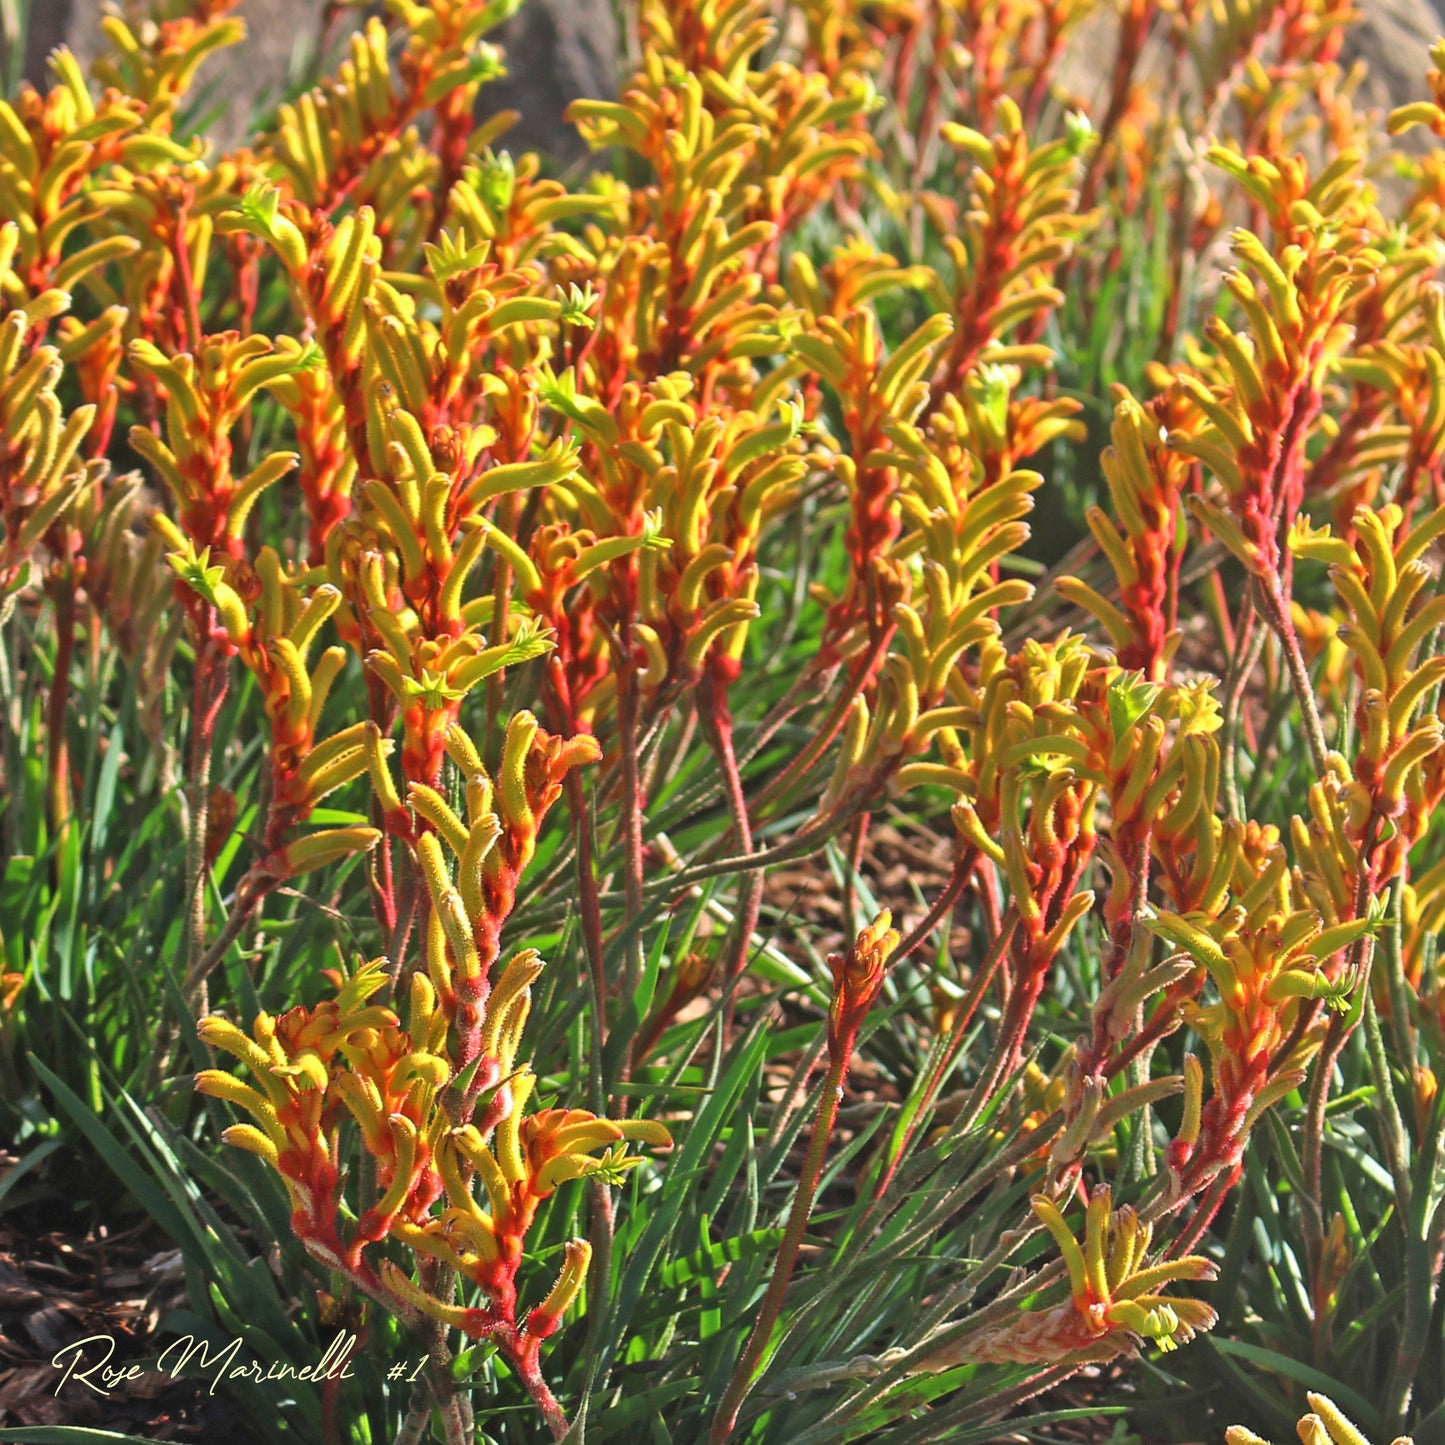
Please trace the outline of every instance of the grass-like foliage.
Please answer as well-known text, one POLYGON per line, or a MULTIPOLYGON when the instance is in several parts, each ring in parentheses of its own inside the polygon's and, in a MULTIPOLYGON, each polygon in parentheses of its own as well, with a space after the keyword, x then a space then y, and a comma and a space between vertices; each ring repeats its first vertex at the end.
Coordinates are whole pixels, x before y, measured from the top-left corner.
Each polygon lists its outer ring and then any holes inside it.
POLYGON ((348 1379, 232 1382, 259 1441, 964 1443, 1122 1414, 1114 1438, 1256 1441, 1253 1428, 1339 1444, 1444 1430, 1445 1108, 1439 930, 1444 922, 1445 149, 1393 150, 1398 132, 1445 134, 1445 75, 1388 119, 1356 109, 1340 59, 1347 5, 1064 0, 639 0, 620 97, 570 107, 596 169, 558 180, 477 105, 505 61, 488 37, 516 0, 387 0, 239 150, 210 145, 197 71, 246 37, 229 0, 158 0, 109 15, 93 76, 59 50, 43 93, 16 82, 0 106, 1 1132, 14 1143, 0 1208, 23 1231, 74 1199, 82 1221, 150 1219, 182 1252, 191 1303, 161 1325, 297 1368, 352 1334, 348 1379), (1060 68, 1086 19, 1106 38, 1087 75, 1060 68))

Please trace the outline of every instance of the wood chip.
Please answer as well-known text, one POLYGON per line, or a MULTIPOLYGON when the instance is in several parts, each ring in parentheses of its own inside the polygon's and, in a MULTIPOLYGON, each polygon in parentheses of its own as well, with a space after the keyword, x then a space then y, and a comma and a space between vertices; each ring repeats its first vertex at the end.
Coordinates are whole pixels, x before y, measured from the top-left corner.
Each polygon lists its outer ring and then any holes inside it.
POLYGON ((43 1352, 52 1354, 64 1344, 69 1331, 65 1317, 55 1305, 49 1304, 25 1316, 23 1323, 26 1332, 43 1352))

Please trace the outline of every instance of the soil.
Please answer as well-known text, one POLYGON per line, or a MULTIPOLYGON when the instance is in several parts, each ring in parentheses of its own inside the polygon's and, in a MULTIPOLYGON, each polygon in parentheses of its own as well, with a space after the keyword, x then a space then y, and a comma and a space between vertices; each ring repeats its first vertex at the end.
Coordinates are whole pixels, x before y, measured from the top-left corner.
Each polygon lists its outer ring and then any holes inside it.
MULTIPOLYGON (((115 1367, 153 1360, 165 1346, 158 1326, 168 1311, 188 1303, 180 1255, 149 1222, 116 1233, 104 1225, 39 1233, 25 1227, 40 1219, 55 1224, 55 1208, 15 1210, 9 1222, 0 1222, 0 1427, 71 1425, 93 1427, 165 1441, 203 1440, 210 1445, 255 1445, 232 1401, 208 1394, 207 1381, 176 1380, 150 1370, 117 1384, 106 1397, 64 1375, 69 1356, 56 1354, 92 1336, 113 1337, 115 1367)), ((104 1344, 98 1340, 87 1349, 82 1367, 98 1361, 104 1344)), ((0 1177, 15 1159, 0 1152, 0 1177)))

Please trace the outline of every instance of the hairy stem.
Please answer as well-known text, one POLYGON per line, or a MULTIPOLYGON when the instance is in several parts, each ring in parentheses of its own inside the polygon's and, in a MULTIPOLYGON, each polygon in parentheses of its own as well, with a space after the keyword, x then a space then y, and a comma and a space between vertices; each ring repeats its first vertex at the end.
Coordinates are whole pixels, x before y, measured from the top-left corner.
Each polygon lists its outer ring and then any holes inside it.
POLYGON ((565 1413, 541 1374, 535 1353, 512 1355, 512 1361, 524 1385, 543 1417, 554 1440, 559 1442, 569 1434, 570 1426, 565 1413))
POLYGON ((1242 702, 1248 679, 1258 662, 1266 635, 1256 624, 1257 615, 1251 592, 1246 592, 1235 634, 1235 643, 1224 682, 1220 739, 1221 743, 1221 781, 1226 809, 1231 817, 1242 821, 1244 817, 1243 803, 1238 780, 1238 764, 1242 702))
MULTIPOLYGON (((1305 1183, 1301 1213, 1307 1252, 1312 1272, 1317 1268, 1324 1237, 1322 1176, 1325 1117, 1333 1071, 1350 1033, 1346 1014, 1331 1015, 1323 1042, 1314 1062, 1301 1157, 1305 1183)), ((1373 889, 1378 883, 1372 861, 1380 835, 1380 815, 1372 809, 1367 819, 1359 850, 1353 907, 1354 918, 1365 917, 1373 889)), ((1373 939, 1365 933, 1351 946, 1347 965, 1358 987, 1369 993, 1374 952, 1373 939)))
POLYGON ((796 1263, 818 1186, 849 1065, 852 1038, 833 1049, 807 1151, 770 1282, 751 1333, 714 1418, 709 1437, 710 1445, 720 1445, 729 1438, 778 1318, 796 1263))
MULTIPOLYGON (((618 670, 618 743, 622 784, 621 817, 625 906, 629 917, 640 917, 643 899, 643 825, 637 743, 637 669, 632 665, 628 643, 630 628, 624 627, 618 670)), ((642 970, 641 932, 634 931, 624 938, 624 961, 620 985, 623 998, 631 998, 635 992, 642 970)))
POLYGON ((68 829, 71 817, 70 764, 67 731, 67 718, 70 674, 75 642, 75 599, 72 579, 68 576, 61 579, 54 592, 56 643, 54 668, 46 701, 47 758, 47 785, 49 816, 53 840, 59 845, 68 829))
POLYGON ((394 1445, 421 1445, 428 1427, 431 1415, 431 1400, 428 1386, 419 1383, 413 1393, 412 1400, 402 1426, 394 1441, 394 1445))
MULTIPOLYGON (((740 848, 747 854, 753 851, 752 827, 733 741, 732 719, 713 677, 707 673, 698 686, 698 714, 722 772, 725 794, 740 848)), ((741 880, 736 914, 727 944, 724 977, 724 1030, 731 1026, 735 994, 733 986, 746 967, 750 943, 756 928, 761 907, 764 876, 763 869, 749 870, 741 880)))
POLYGON ((222 961, 232 944, 237 940, 261 901, 275 885, 272 880, 262 879, 258 875, 248 874, 237 891, 236 900, 224 928, 185 977, 184 993, 189 997, 222 961))
POLYGON ((197 651, 187 775, 187 828, 185 870, 187 977, 197 976, 197 987, 205 987, 201 966, 205 956, 206 911, 205 906, 206 865, 205 854, 213 742, 216 719, 227 688, 227 665, 207 635, 212 618, 207 615, 197 651))
POLYGON ((1268 578, 1261 581, 1260 590, 1264 613, 1270 625, 1280 639, 1293 690, 1300 707, 1311 757, 1317 775, 1323 777, 1327 771, 1328 747, 1312 684, 1296 630, 1290 617, 1287 602, 1277 578, 1268 578))
POLYGON ((891 966, 903 961, 925 942, 934 929, 950 914, 973 872, 977 862, 977 850, 970 846, 961 851, 954 863, 947 885, 923 919, 900 943, 890 962, 891 966))

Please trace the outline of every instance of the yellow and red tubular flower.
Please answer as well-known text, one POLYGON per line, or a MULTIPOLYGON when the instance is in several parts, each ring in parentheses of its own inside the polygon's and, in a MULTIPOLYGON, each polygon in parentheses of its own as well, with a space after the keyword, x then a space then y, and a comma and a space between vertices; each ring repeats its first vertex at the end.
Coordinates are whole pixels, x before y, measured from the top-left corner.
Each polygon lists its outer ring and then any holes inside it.
POLYGON ((277 1018, 262 1013, 254 1022, 251 1038, 227 1020, 212 1016, 200 1022, 201 1039, 242 1059, 257 1083, 254 1087, 220 1070, 205 1070, 196 1078, 199 1091, 237 1103, 253 1115, 258 1125, 236 1125, 226 1131, 227 1141, 265 1157, 285 1180, 293 1205, 292 1224, 297 1236, 343 1267, 375 1283, 361 1250, 386 1232, 378 1227, 408 1205, 424 1210, 441 1188, 418 1133, 417 1121, 426 1118, 435 1087, 451 1073, 445 1060, 415 1051, 392 1011, 366 1002, 388 982, 383 960, 377 959, 342 984, 337 996, 310 1009, 299 1005, 277 1018), (335 1154, 339 1121, 348 1112, 357 1116, 367 1142, 379 1156, 381 1197, 349 1240, 343 1240, 338 1219, 340 1175, 335 1154))
POLYGON ((1088 526, 1111 564, 1118 584, 1121 606, 1116 607, 1077 578, 1061 578, 1057 586, 1061 594, 1090 611, 1107 629, 1121 669, 1140 672, 1151 682, 1164 681, 1179 638, 1176 623, 1180 563, 1183 556, 1180 508, 1190 463, 1164 446, 1158 412, 1172 410, 1168 395, 1146 409, 1127 394, 1117 403, 1111 433, 1112 443, 1102 457, 1118 524, 1096 506, 1087 512, 1088 526))
MULTIPOLYGON (((498 1322, 515 1329, 517 1301, 516 1275, 524 1257, 525 1239, 539 1205, 565 1181, 596 1175, 615 1180, 641 1161, 626 1152, 627 1139, 665 1147, 672 1142, 666 1129, 646 1121, 609 1122, 582 1110, 551 1109, 523 1117, 536 1080, 528 1069, 519 1070, 501 1090, 505 1106, 488 1142, 475 1124, 453 1129, 438 1139, 436 1158, 450 1207, 439 1217, 397 1225, 396 1235, 420 1251, 445 1260, 483 1290, 490 1303, 485 1315, 484 1328, 493 1329, 498 1322), (480 1185, 485 1211, 473 1196, 471 1177, 480 1185)), ((543 1304, 544 1318, 562 1313, 543 1304)), ((457 1321, 461 1328, 471 1330, 477 1322, 457 1321)), ((549 1302, 564 1309, 571 1298, 549 1302)))
POLYGON ((551 713, 570 731, 580 730, 593 712, 592 694, 611 678, 611 668, 601 629, 597 625, 597 597, 592 588, 576 588, 574 566, 589 538, 574 532, 567 522, 540 525, 531 536, 528 551, 514 561, 515 572, 522 585, 522 601, 547 625, 555 645, 546 673, 551 713))
POLYGON ((1445 598, 1419 601, 1432 575, 1423 558, 1445 530, 1445 506, 1435 510, 1409 529, 1402 509, 1392 502, 1379 510, 1360 508, 1354 513, 1354 545, 1301 521, 1290 533, 1290 548, 1295 554, 1327 562, 1334 587, 1351 616, 1338 635, 1352 657, 1360 686, 1355 718, 1359 740, 1353 764, 1354 781, 1369 803, 1348 840, 1367 873, 1363 883, 1372 896, 1401 869, 1412 845, 1425 833, 1437 794, 1442 721, 1433 711, 1417 717, 1445 676, 1445 659, 1435 655, 1417 662, 1419 651, 1445 618, 1445 598), (1390 820, 1392 836, 1381 844, 1371 826, 1381 820, 1390 820))
POLYGON ((543 731, 532 714, 523 711, 511 719, 504 738, 501 765, 494 785, 470 740, 457 726, 447 736, 447 748, 467 780, 468 820, 464 823, 432 788, 412 784, 408 802, 432 830, 417 836, 417 855, 432 904, 427 933, 428 968, 432 984, 454 1030, 453 1056, 460 1071, 481 1058, 472 1093, 491 1087, 498 1076, 486 1061, 486 1007, 503 927, 513 908, 521 877, 532 858, 541 824, 559 797, 570 769, 598 760, 601 749, 589 735, 562 740, 543 731), (456 859, 455 882, 442 843, 456 859))
MULTIPOLYGON (((1361 160, 1354 154, 1322 173, 1307 189, 1307 206, 1292 213, 1311 218, 1309 224, 1293 225, 1269 247, 1249 230, 1236 230, 1230 240, 1240 267, 1226 275, 1225 284, 1247 320, 1246 331, 1237 333, 1217 318, 1205 330, 1218 352, 1221 381, 1213 387, 1186 372, 1179 375, 1175 388, 1199 409, 1202 421, 1170 433, 1169 448, 1199 460, 1215 474, 1225 491, 1227 508, 1196 498, 1195 513, 1275 595, 1275 603, 1290 594, 1291 559, 1279 546, 1280 535, 1291 527, 1302 503, 1307 472, 1306 447, 1323 405, 1325 384, 1339 365, 1351 333, 1347 322, 1352 304, 1384 262, 1381 254, 1364 243, 1368 233, 1348 225, 1357 190, 1339 183, 1361 160)), ((1303 171, 1215 146, 1209 158, 1230 173, 1270 211, 1286 211, 1303 182, 1303 171)))
POLYGON ((896 774, 898 787, 923 782, 944 783, 960 794, 952 815, 966 842, 1000 872, 1019 920, 1010 941, 1007 967, 1002 971, 1008 1056, 1014 1061, 1052 963, 1074 927, 1093 905, 1094 893, 1079 888, 1098 844, 1094 816, 1103 776, 1099 756, 1113 757, 1114 742, 1094 744, 1079 701, 1094 688, 1095 656, 1078 635, 1066 635, 1055 644, 1028 643, 1011 657, 996 643, 985 651, 978 688, 958 688, 955 697, 972 696, 967 706, 936 708, 919 719, 947 738, 956 758, 945 764, 909 763, 896 774))
POLYGON ((832 1059, 845 1059, 851 1054, 858 1032, 883 986, 888 965, 902 938, 892 927, 892 913, 884 908, 871 924, 862 929, 846 954, 828 954, 828 964, 834 981, 828 1021, 828 1049, 832 1059))
MULTIPOLYGON (((494 499, 566 481, 578 465, 575 450, 566 441, 553 444, 528 461, 485 467, 478 464, 494 434, 489 427, 427 428, 415 412, 383 401, 378 389, 368 419, 372 451, 385 457, 385 474, 360 484, 358 516, 345 528, 361 545, 349 552, 344 533, 327 562, 335 585, 349 596, 366 643, 378 642, 365 653, 368 667, 382 688, 380 714, 395 706, 403 722, 402 775, 408 781, 437 787, 445 753, 445 739, 468 692, 489 676, 548 651, 553 643, 536 619, 508 614, 506 597, 466 601, 467 578, 501 531, 482 519, 481 508, 494 499), (483 620, 494 623, 496 640, 490 644, 480 631, 483 620)), ((404 380, 421 364, 407 351, 407 361, 397 360, 397 388, 417 391, 408 405, 425 412, 424 385, 404 380)), ((520 551, 511 542, 500 545, 508 562, 520 551)))
POLYGON ((1088 766, 1088 750, 1073 721, 1086 657, 1067 641, 1057 649, 1040 650, 1040 657, 1052 660, 1060 686, 1051 698, 1046 683, 1032 704, 1016 697, 1003 711, 997 788, 1000 843, 994 845, 1020 919, 1011 944, 1012 983, 1005 1011, 1005 1028, 1014 1043, 1010 1056, 1014 1060, 1054 959, 1074 926, 1092 908, 1094 894, 1078 888, 1093 857, 1097 840, 1093 817, 1100 789, 1088 766))
POLYGON ((26 354, 23 340, 27 329, 24 311, 10 311, 0 326, 0 469, 0 603, 7 613, 14 586, 28 580, 32 563, 94 473, 76 454, 95 417, 95 407, 82 406, 66 417, 57 391, 63 370, 60 356, 53 347, 41 346, 26 354))
POLYGON ((1075 212, 1080 156, 1091 140, 1087 128, 1040 148, 1032 148, 1017 104, 1006 97, 998 107, 998 134, 990 138, 965 126, 949 123, 941 130, 945 140, 974 163, 969 202, 960 237, 946 239, 955 267, 952 338, 936 375, 931 376, 930 412, 948 395, 962 393, 967 377, 983 362, 1047 360, 1047 351, 1037 347, 1010 348, 1008 341, 1021 325, 1033 329, 1064 297, 1050 284, 1057 269, 1066 261, 1086 221, 1075 212))
POLYGON ((441 1093, 457 1077, 453 1060, 444 1055, 448 1021, 426 976, 412 979, 409 1030, 401 1030, 395 1014, 368 1001, 389 982, 383 958, 364 965, 349 979, 330 974, 337 995, 312 1008, 297 1007, 278 1018, 259 1015, 249 1036, 223 1018, 209 1017, 199 1025, 202 1039, 245 1062, 254 1084, 214 1068, 197 1076, 200 1092, 238 1104, 256 1121, 227 1128, 226 1141, 262 1156, 281 1174, 292 1200, 292 1227, 313 1255, 404 1315, 428 1315, 475 1338, 494 1338, 518 1369, 536 1372, 540 1348, 583 1287, 589 1257, 585 1244, 571 1244, 555 1285, 519 1325, 516 1277, 538 1206, 566 1181, 596 1175, 613 1183, 641 1160, 626 1149, 630 1140, 664 1148, 672 1143, 666 1128, 644 1121, 609 1122, 583 1110, 557 1108, 526 1114, 536 1077, 513 1063, 527 1012, 527 990, 542 966, 534 953, 514 957, 486 1001, 482 1046, 507 1077, 495 1079, 485 1119, 457 1127, 441 1104, 441 1093), (481 1288, 490 1303, 479 1310, 434 1297, 389 1259, 374 1269, 367 1251, 393 1238, 422 1257, 444 1261, 481 1288), (373 1191, 350 1230, 340 1224, 341 1184, 337 1163, 342 1124, 350 1118, 374 1164, 373 1191))
POLYGON ((346 660, 344 649, 331 647, 313 664, 307 660, 320 628, 341 603, 340 591, 324 582, 308 591, 297 577, 286 575, 274 550, 263 547, 253 569, 238 563, 211 565, 209 549, 198 551, 169 519, 158 513, 152 519, 153 529, 176 545, 168 558, 182 585, 217 618, 214 632, 227 652, 237 654, 259 682, 270 727, 269 761, 271 780, 268 809, 262 837, 263 855, 245 887, 281 881, 376 845, 378 831, 362 826, 329 829, 287 842, 287 835, 328 794, 366 773, 369 759, 364 724, 355 724, 318 743, 316 733, 328 695, 346 660))
POLYGON ((1398 135, 1417 125, 1425 125, 1437 136, 1445 138, 1445 41, 1437 41, 1429 53, 1434 64, 1426 75, 1433 96, 1430 100, 1416 102, 1397 108, 1391 112, 1388 123, 1391 136, 1398 135))
POLYGON ((1146 926, 1204 966, 1218 993, 1218 1002, 1190 1010, 1189 1021, 1208 1043, 1213 1067, 1213 1091, 1203 1109, 1195 1140, 1170 1153, 1185 1192, 1192 1192, 1220 1170, 1236 1173, 1242 1166, 1243 1147, 1254 1118, 1301 1080, 1299 1052, 1271 1067, 1303 1000, 1320 1000, 1343 1011, 1356 978, 1324 966, 1377 926, 1375 917, 1324 927, 1314 910, 1290 908, 1291 887, 1284 852, 1276 842, 1236 903, 1219 918, 1162 913, 1146 920, 1146 926))
POLYGON ((1138 1341, 1149 1340, 1168 1352, 1215 1322, 1215 1311, 1198 1301, 1165 1299, 1160 1287, 1174 1280, 1211 1280, 1216 1270, 1210 1261, 1193 1255, 1150 1266, 1146 1264, 1152 1230, 1127 1206, 1112 1212, 1110 1190, 1104 1186, 1093 1193, 1086 1210, 1084 1241, 1081 1248, 1054 1203, 1043 1196, 1035 1196, 1031 1206, 1059 1245, 1068 1268, 1072 1305, 1081 1322, 1096 1336, 1119 1333, 1138 1341))
MULTIPOLYGON (((1298 1439, 1305 1445, 1369 1445, 1368 1438, 1329 1397, 1317 1392, 1307 1392, 1306 1398, 1311 1410, 1299 1419, 1296 1427, 1298 1439)), ((1248 1427, 1232 1425, 1225 1432, 1226 1445, 1271 1445, 1248 1427)), ((1394 1439, 1391 1445, 1415 1445, 1410 1437, 1401 1436, 1394 1439)))
POLYGON ((816 317, 812 333, 794 337, 790 349, 827 383, 839 400, 848 444, 833 460, 833 468, 851 495, 851 521, 844 540, 852 562, 849 589, 829 610, 822 651, 823 663, 839 661, 855 629, 865 628, 869 640, 876 642, 887 625, 891 603, 898 600, 879 573, 902 529, 899 468, 893 463, 889 429, 898 423, 911 424, 926 406, 936 346, 953 331, 950 317, 939 313, 923 323, 885 358, 875 314, 869 307, 858 307, 840 319, 828 314, 816 317))
POLYGON ((591 1246, 586 1240, 569 1240, 565 1247, 564 1263, 554 1286, 542 1303, 528 1313, 522 1329, 529 1341, 535 1341, 537 1346, 556 1332, 565 1313, 571 1306, 585 1284, 591 1259, 591 1246))
POLYGON ((1080 760, 1087 774, 1100 780, 1111 823, 1098 851, 1112 878, 1102 909, 1110 945, 1101 967, 1106 984, 1093 1008, 1093 1037, 1079 1048, 1080 1075, 1115 1071, 1123 1061, 1109 1058, 1112 1049, 1126 1040, 1130 1051, 1173 1025, 1181 999, 1198 988, 1199 970, 1191 968, 1153 975, 1146 989, 1142 961, 1131 952, 1137 947, 1135 921, 1148 896, 1151 871, 1157 859, 1181 851, 1170 840, 1155 837, 1158 820, 1166 816, 1185 829, 1199 809, 1197 747, 1220 726, 1214 695, 1203 684, 1186 687, 1146 682, 1140 673, 1122 674, 1112 668, 1092 669, 1079 691, 1073 725, 1088 753, 1080 760), (1138 1033, 1139 1011, 1146 996, 1165 991, 1144 1033, 1138 1033))
POLYGON ((78 382, 81 394, 87 404, 96 407, 96 419, 86 440, 86 454, 94 460, 106 456, 122 394, 133 389, 133 384, 122 379, 121 370, 125 355, 123 332, 129 314, 122 305, 106 307, 99 317, 87 324, 72 316, 61 317, 58 326, 60 356, 78 382))
POLYGON ((1216 1311, 1199 1301, 1165 1295, 1162 1288, 1171 1282, 1214 1279, 1215 1267, 1207 1258, 1189 1256, 1151 1265, 1147 1263, 1152 1231, 1129 1206, 1112 1211, 1110 1190, 1104 1186, 1094 1192, 1086 1209, 1082 1244, 1075 1236, 1056 1205, 1044 1195, 1034 1195, 1032 1209, 1056 1241, 1068 1270, 1070 1300, 1049 1309, 1022 1311, 1013 1320, 963 1340, 945 1363, 984 1363, 1053 1364, 1063 1362, 1105 1361, 1136 1353, 1146 1342, 1168 1352, 1214 1326, 1216 1311))
MULTIPOLYGON (((129 348, 130 368, 164 390, 166 423, 164 440, 142 425, 131 428, 130 443, 154 466, 173 496, 180 530, 195 548, 238 561, 244 554, 243 527, 260 494, 294 467, 297 458, 292 453, 275 453, 263 459, 246 477, 238 479, 233 475, 231 434, 257 393, 316 363, 316 349, 289 344, 278 347, 265 337, 228 332, 202 338, 197 356, 183 351, 170 356, 147 340, 134 341, 129 348)), ((182 595, 182 601, 194 608, 194 599, 182 595)))
MULTIPOLYGON (((29 303, 53 290, 72 291, 78 282, 107 263, 135 254, 140 245, 133 237, 108 237, 76 249, 65 244, 89 213, 89 188, 116 164, 139 167, 189 158, 189 153, 167 137, 146 131, 142 105, 112 88, 97 104, 74 53, 63 47, 50 56, 51 86, 43 96, 25 82, 0 116, 7 139, 7 223, 18 223, 21 233, 12 271, 29 303), (88 128, 91 137, 78 147, 75 132, 88 128)), ((36 313, 30 319, 39 331, 46 318, 36 313)))
POLYGON ((352 493, 358 468, 347 442, 344 414, 327 367, 319 367, 296 375, 274 389, 276 396, 292 417, 295 426, 299 459, 297 478, 308 516, 309 564, 314 567, 324 566, 330 537, 353 513, 352 493))

